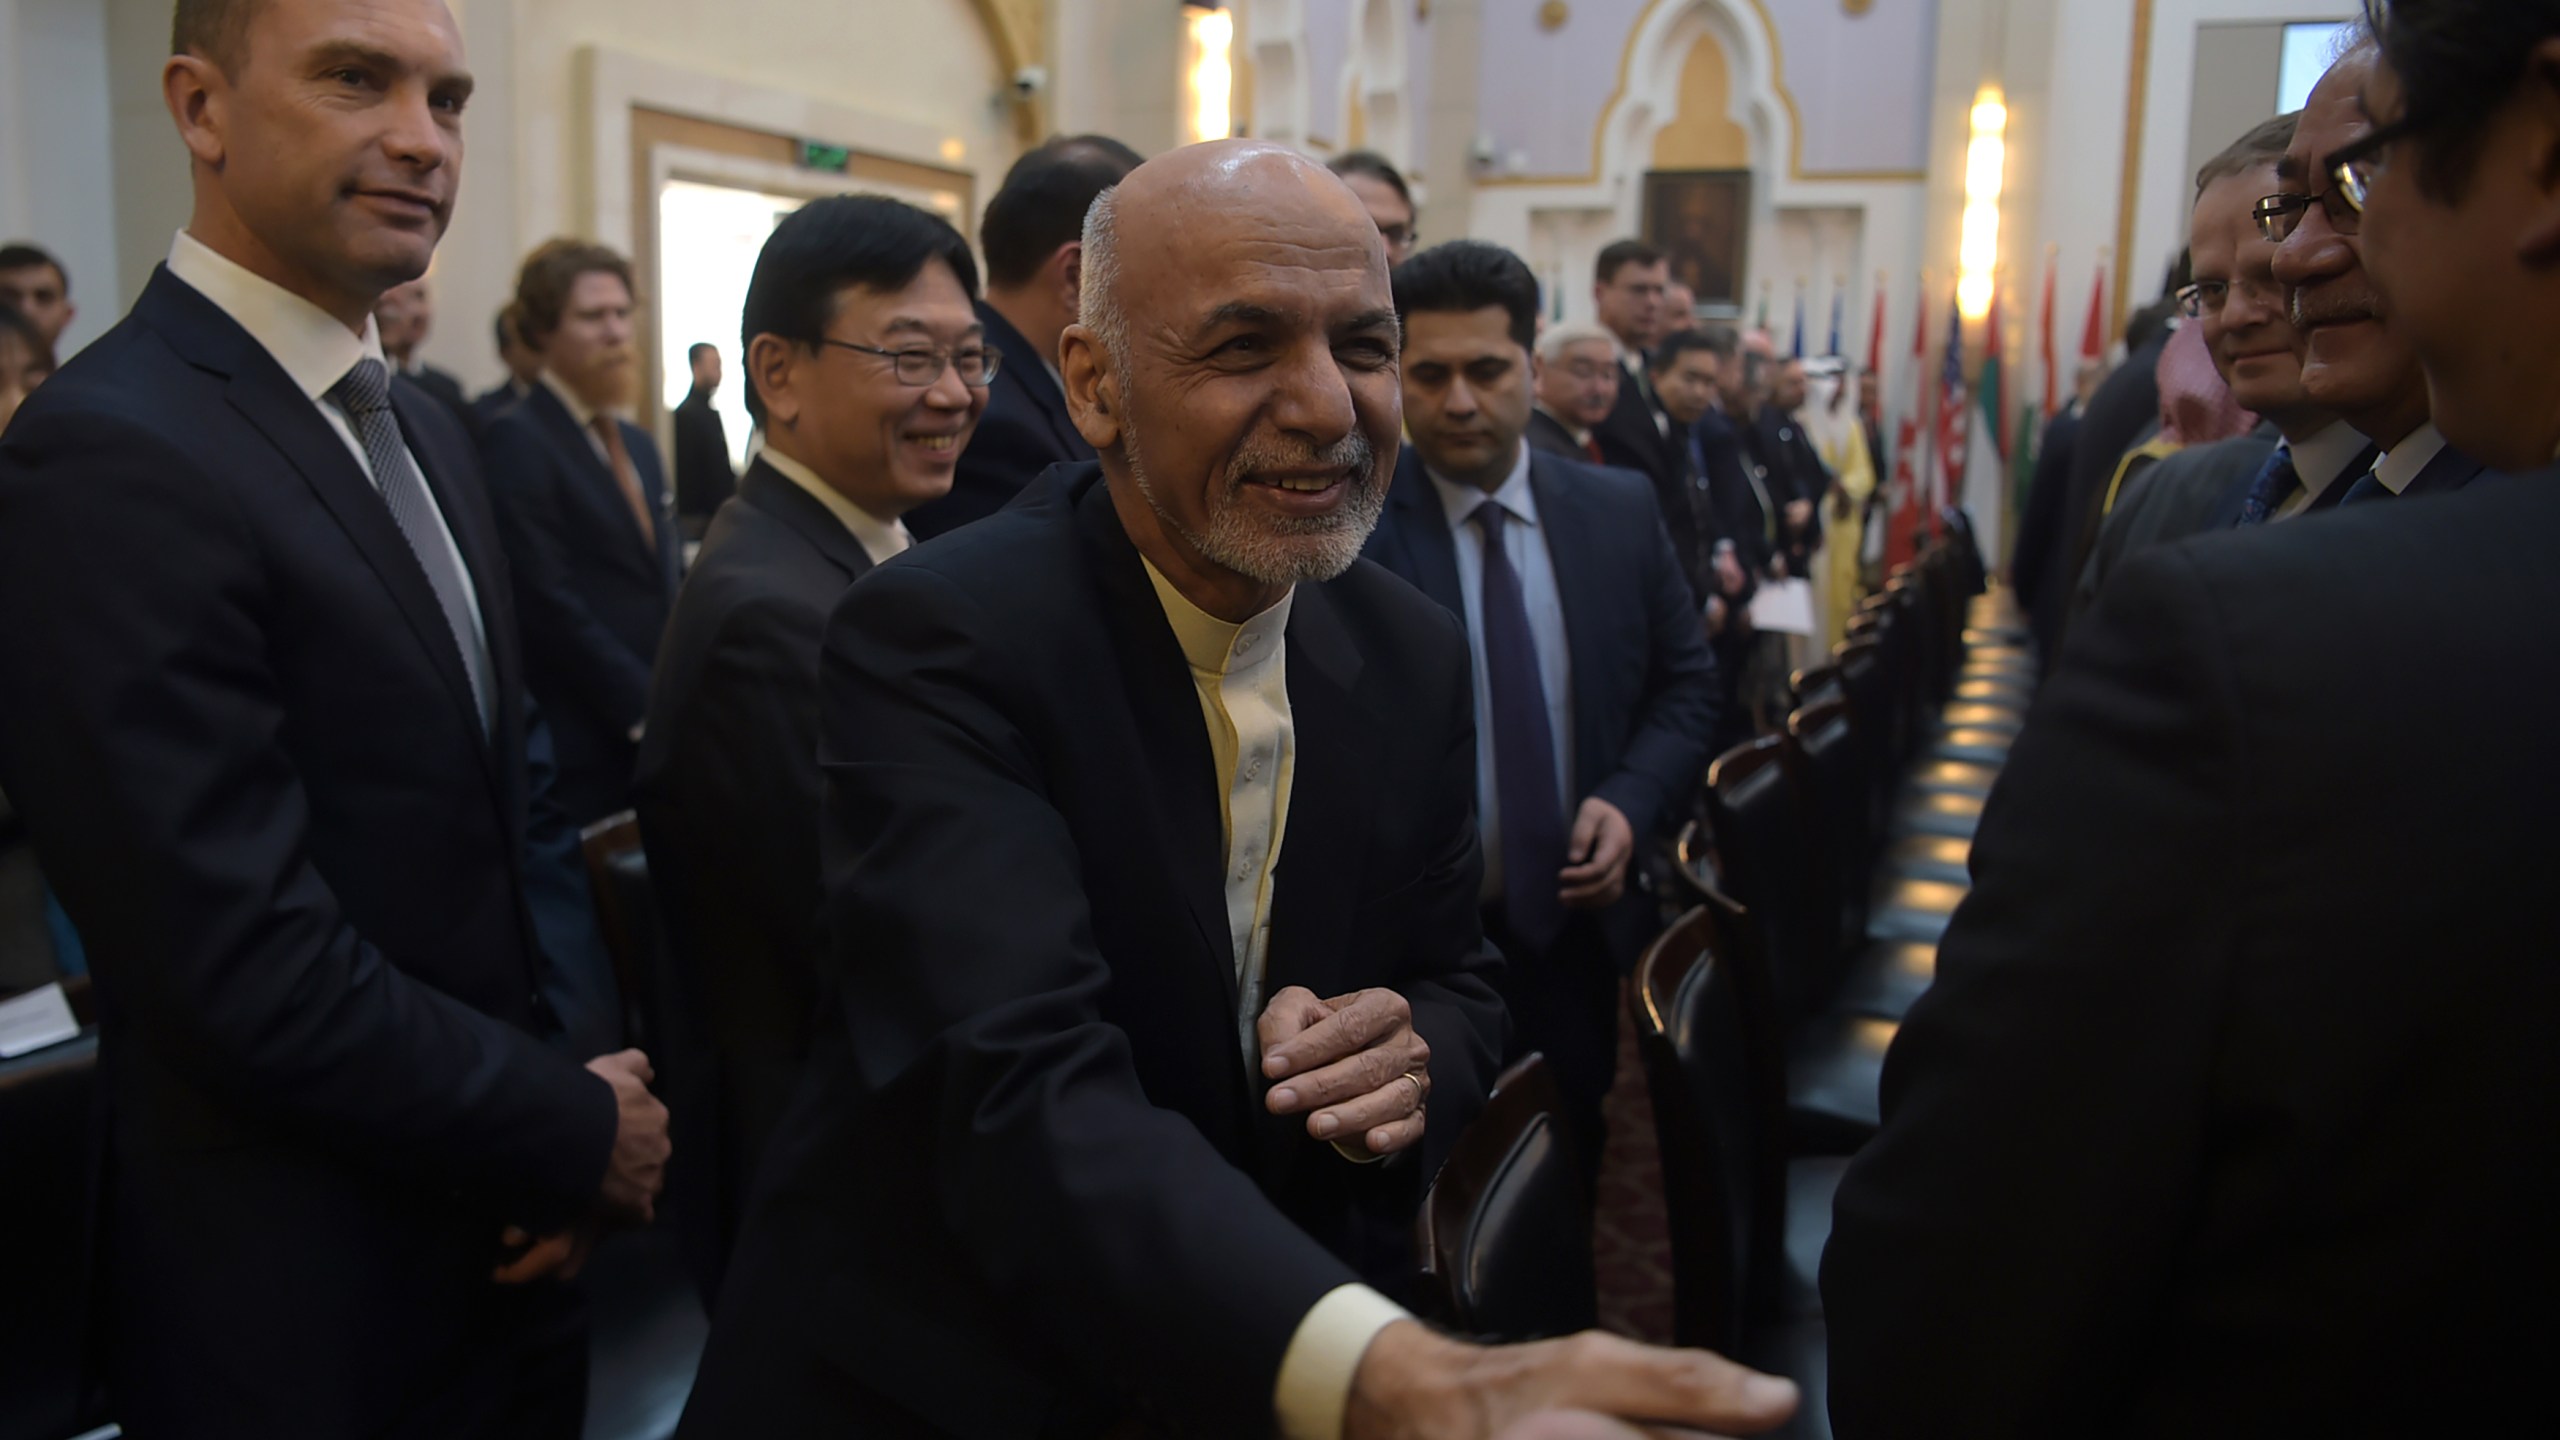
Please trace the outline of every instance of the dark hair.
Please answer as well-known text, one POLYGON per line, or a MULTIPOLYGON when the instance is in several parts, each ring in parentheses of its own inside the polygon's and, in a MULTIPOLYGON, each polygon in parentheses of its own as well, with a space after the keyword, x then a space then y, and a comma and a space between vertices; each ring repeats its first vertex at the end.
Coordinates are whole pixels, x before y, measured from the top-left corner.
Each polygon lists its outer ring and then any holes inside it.
POLYGON ((1410 210, 1413 206, 1413 200, 1406 178, 1385 156, 1373 150, 1359 149, 1335 157, 1327 162, 1327 168, 1336 175, 1347 178, 1354 175, 1366 176, 1384 183, 1398 195, 1410 210))
POLYGON ((687 355, 688 365, 698 364, 704 352, 717 352, 717 346, 710 342, 695 342, 688 347, 687 355))
POLYGON ((1393 269, 1391 283, 1400 326, 1414 313, 1468 312, 1497 306, 1506 313, 1510 337, 1525 350, 1536 347, 1539 298, 1538 282, 1523 260, 1505 248, 1483 241, 1460 240, 1447 242, 1415 254, 1393 269))
POLYGON ((984 212, 980 237, 986 256, 988 285, 1008 288, 1026 282, 1062 247, 1081 238, 1084 221, 1095 197, 1118 183, 1143 160, 1135 150, 1112 137, 1089 134, 1050 140, 1017 159, 984 212))
POLYGON ((503 355, 510 345, 518 328, 516 303, 512 299, 498 309, 493 322, 493 337, 497 351, 503 355))
POLYGON ((70 284, 66 270, 55 256, 34 244, 25 242, 11 242, 0 246, 0 271, 14 270, 41 266, 51 268, 61 282, 65 296, 70 293, 70 284))
POLYGON ((211 61, 226 75, 235 74, 244 58, 249 23, 258 0, 177 0, 173 9, 171 55, 193 54, 211 61))
MULTIPOLYGON (((757 336, 768 335, 815 347, 834 315, 840 292, 850 286, 892 292, 911 284, 931 261, 943 261, 973 302, 979 295, 979 274, 966 239, 942 217, 899 200, 866 194, 836 196, 809 202, 777 224, 758 255, 744 303, 741 327, 742 352, 750 350, 757 336)), ((765 410, 751 368, 743 399, 752 419, 762 425, 765 410)))
POLYGON ((577 279, 588 273, 607 273, 619 278, 636 299, 637 289, 631 264, 620 253, 600 244, 568 238, 557 238, 541 245, 526 258, 519 272, 515 308, 520 338, 528 345, 539 347, 558 329, 577 279))
POLYGON ((2454 200, 2467 185, 2483 130, 2525 77, 2533 46, 2560 33, 2560 0, 2365 0, 2366 20, 2379 39, 2382 56, 2402 84, 2404 118, 2415 128, 2413 141, 2425 163, 2417 178, 2421 190, 2440 200, 2454 200))
POLYGON ((2293 142, 2301 112, 2295 111, 2260 123, 2203 165, 2195 177, 2196 198, 2200 199, 2206 189, 2218 181, 2241 176, 2280 161, 2293 142))
POLYGON ((1674 368, 1683 354, 1700 351, 1715 355, 1720 363, 1725 357, 1709 334, 1693 329, 1687 329, 1675 333, 1658 344, 1648 356, 1649 373, 1664 374, 1674 368))
POLYGON ((2139 350, 2167 332, 2173 319, 2180 311, 2179 302, 2173 297, 2164 297, 2152 301, 2132 313, 2127 320, 2124 338, 2128 353, 2139 350))
POLYGON ((12 306, 0 303, 0 335, 15 336, 27 346, 37 363, 37 367, 49 375, 55 369, 55 359, 51 346, 34 322, 12 306))
POLYGON ((1630 238, 1613 242, 1600 251, 1595 267, 1595 281, 1603 286, 1612 283, 1620 270, 1629 265, 1652 266, 1666 259, 1662 252, 1646 242, 1630 238))
POLYGON ((1729 361, 1742 351, 1741 337, 1737 330, 1728 326, 1713 326, 1697 332, 1705 346, 1719 357, 1720 361, 1729 361))

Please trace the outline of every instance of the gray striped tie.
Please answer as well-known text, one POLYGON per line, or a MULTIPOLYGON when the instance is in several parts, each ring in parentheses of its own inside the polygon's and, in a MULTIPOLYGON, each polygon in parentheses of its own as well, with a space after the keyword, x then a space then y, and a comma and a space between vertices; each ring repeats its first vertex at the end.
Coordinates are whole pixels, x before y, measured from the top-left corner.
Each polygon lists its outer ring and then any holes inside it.
POLYGON ((361 359, 327 394, 348 416, 365 453, 377 489, 428 580, 458 648, 485 732, 492 722, 488 659, 475 635, 467 596, 469 581, 455 552, 438 537, 432 500, 401 435, 388 401, 389 373, 381 360, 361 359))

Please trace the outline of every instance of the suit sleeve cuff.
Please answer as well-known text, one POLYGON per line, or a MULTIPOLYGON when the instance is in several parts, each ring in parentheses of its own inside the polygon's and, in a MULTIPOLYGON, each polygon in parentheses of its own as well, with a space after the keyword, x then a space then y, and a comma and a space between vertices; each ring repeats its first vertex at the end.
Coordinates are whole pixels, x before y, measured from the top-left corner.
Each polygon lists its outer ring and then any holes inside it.
POLYGON ((1406 1310, 1367 1285, 1354 1283, 1338 1286, 1316 1302, 1301 1320, 1281 1361, 1274 1402, 1282 1440, 1340 1440, 1349 1395, 1360 1361, 1376 1334, 1390 1324, 1410 1317, 1406 1310))

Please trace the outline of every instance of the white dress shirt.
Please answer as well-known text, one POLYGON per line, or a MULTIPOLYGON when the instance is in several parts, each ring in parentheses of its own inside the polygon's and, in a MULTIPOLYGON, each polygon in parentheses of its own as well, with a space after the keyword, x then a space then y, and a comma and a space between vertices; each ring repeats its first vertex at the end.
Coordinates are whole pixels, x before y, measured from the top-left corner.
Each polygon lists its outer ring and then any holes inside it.
POLYGON ((1653 391, 1645 355, 1641 348, 1629 346, 1622 349, 1620 360, 1628 383, 1635 387, 1638 394, 1646 400, 1648 412, 1652 418, 1659 434, 1666 439, 1670 437, 1671 423, 1667 415, 1653 403, 1653 391))
POLYGON ((2347 467, 2362 453, 2368 443, 2365 437, 2340 419, 2297 444, 2288 440, 2285 445, 2292 457, 2300 485, 2296 492, 2272 513, 2269 520, 2283 520, 2306 512, 2332 486, 2352 485, 2359 476, 2347 473, 2347 467))
MULTIPOLYGON (((243 328, 278 364, 341 440, 368 481, 380 488, 362 444, 344 410, 324 396, 361 361, 369 358, 386 364, 375 323, 369 315, 360 336, 311 303, 224 257, 182 230, 176 234, 166 266, 172 276, 197 290, 243 328)), ((409 537, 413 545, 442 545, 458 574, 470 576, 424 470, 411 453, 432 535, 409 537)), ((496 675, 488 657, 486 629, 473 585, 464 585, 463 594, 484 674, 496 675)), ((496 704, 493 694, 483 697, 484 706, 496 704)))
POLYGON ((2385 453, 2372 470, 2376 479, 2395 496, 2404 493, 2407 487, 2445 447, 2446 441, 2431 421, 2424 424, 2385 453))
MULTIPOLYGON (((1295 591, 1239 625, 1201 611, 1142 556, 1148 577, 1189 665, 1205 721, 1220 789, 1224 864, 1221 873, 1240 996, 1238 1022, 1243 1062, 1258 1081, 1256 1026, 1263 1004, 1272 894, 1294 781, 1295 736, 1286 683, 1285 635, 1295 591)), ((1302 1318, 1284 1355, 1275 1385, 1274 1408, 1284 1440, 1338 1440, 1357 1364, 1377 1332, 1408 1313, 1367 1285, 1352 1283, 1328 1291, 1302 1318)))
POLYGON ((1502 861, 1489 676, 1484 662, 1483 589, 1483 536, 1470 519, 1481 505, 1496 504, 1509 515, 1502 531, 1504 550, 1521 585, 1550 725, 1557 795, 1570 825, 1571 668, 1560 589, 1529 479, 1529 450, 1523 444, 1508 478, 1493 492, 1453 482, 1425 469, 1437 492, 1450 529, 1471 651, 1476 658, 1473 671, 1479 825, 1486 870, 1481 897, 1489 902, 1502 894, 1502 861))
POLYGON ((761 451, 761 458, 773 469, 818 500, 846 528, 875 565, 909 549, 913 541, 901 519, 877 517, 822 480, 812 469, 769 445, 761 451))

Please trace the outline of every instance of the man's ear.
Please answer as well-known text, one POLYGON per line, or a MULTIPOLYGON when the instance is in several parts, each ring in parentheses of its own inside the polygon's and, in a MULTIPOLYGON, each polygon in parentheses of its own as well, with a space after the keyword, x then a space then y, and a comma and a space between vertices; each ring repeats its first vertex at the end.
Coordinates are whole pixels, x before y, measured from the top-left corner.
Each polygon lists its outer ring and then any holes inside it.
POLYGON ((1060 341, 1060 366, 1071 419, 1086 442, 1099 453, 1110 450, 1120 442, 1122 422, 1123 380, 1113 371, 1107 349, 1090 329, 1080 323, 1067 326, 1060 341))
POLYGON ((1081 240, 1069 242, 1054 254, 1048 266, 1055 298, 1069 316, 1080 315, 1082 260, 1083 249, 1081 240))
POLYGON ((750 341, 745 358, 746 378, 762 402, 767 429, 787 429, 795 425, 801 405, 795 383, 796 348, 791 342, 771 333, 759 333, 750 341))
POLYGON ((218 170, 225 159, 225 101, 229 86, 218 65, 203 57, 190 53, 171 56, 163 66, 163 99, 194 162, 218 170))
POLYGON ((2519 94, 2526 128, 2527 162, 2530 168, 2532 199, 2527 207, 2527 226, 2518 239, 2519 256, 2531 267, 2560 266, 2560 36, 2541 41, 2529 55, 2519 94))

